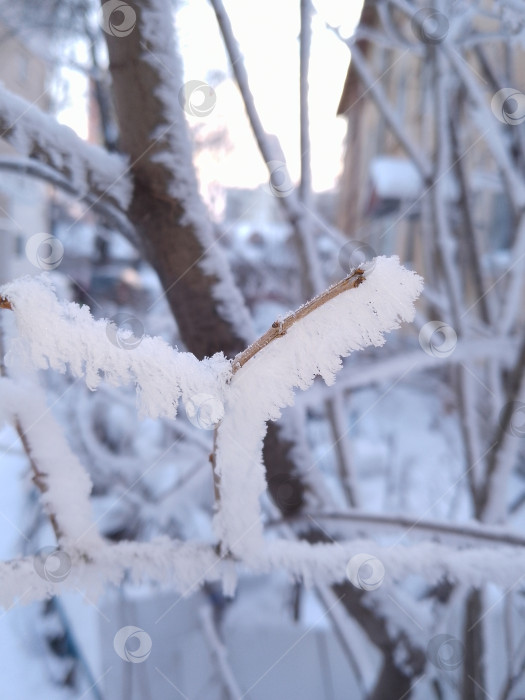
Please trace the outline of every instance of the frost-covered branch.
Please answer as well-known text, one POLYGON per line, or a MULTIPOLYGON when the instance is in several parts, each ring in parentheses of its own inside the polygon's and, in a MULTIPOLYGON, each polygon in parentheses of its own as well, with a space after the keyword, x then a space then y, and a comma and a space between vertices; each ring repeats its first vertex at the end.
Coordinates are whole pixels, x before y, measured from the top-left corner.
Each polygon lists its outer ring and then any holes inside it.
POLYGON ((487 468, 482 515, 484 522, 499 522, 504 519, 507 509, 507 489, 509 476, 515 466, 521 445, 521 438, 517 436, 511 428, 516 402, 523 402, 525 398, 525 341, 523 341, 517 360, 508 382, 509 387, 508 400, 502 412, 487 461, 487 468))
POLYGON ((395 110, 391 107, 380 82, 374 78, 366 61, 358 46, 356 41, 343 39, 337 30, 333 30, 350 49, 353 65, 366 89, 366 94, 370 96, 383 117, 397 139, 417 168, 423 182, 427 182, 432 172, 431 165, 427 158, 423 156, 406 132, 403 125, 397 116, 395 110))
POLYGON ((363 269, 358 268, 350 275, 304 305, 281 321, 276 321, 268 331, 234 359, 233 364, 233 371, 235 372, 242 368, 247 362, 270 343, 276 339, 286 334, 287 332, 295 323, 300 321, 317 309, 323 306, 326 302, 344 292, 357 287, 365 280, 363 269))
POLYGON ((506 185, 506 191, 516 212, 521 214, 525 208, 525 186, 509 155, 509 150, 506 144, 498 123, 487 104, 486 98, 467 64, 459 54, 445 43, 442 48, 448 60, 455 72, 460 78, 470 98, 474 110, 474 117, 488 147, 501 172, 506 185))
POLYGON ((3 418, 15 426, 31 464, 33 480, 41 492, 44 509, 48 515, 61 546, 75 546, 86 552, 97 546, 100 540, 97 532, 92 529, 92 516, 90 502, 91 482, 86 472, 70 448, 61 429, 46 402, 44 393, 36 383, 26 378, 18 380, 2 378, 0 382, 1 406, 0 412, 3 418))
MULTIPOLYGON (((308 513, 307 518, 298 517, 291 520, 299 525, 305 522, 330 522, 347 524, 348 528, 359 530, 366 526, 370 531, 379 532, 394 530, 405 530, 409 534, 425 533, 439 539, 445 543, 463 546, 478 543, 483 544, 506 545, 520 548, 525 546, 525 536, 502 526, 491 526, 475 521, 471 523, 450 523, 439 520, 432 520, 421 518, 413 518, 398 514, 369 513, 362 510, 353 510, 346 512, 316 512, 308 513)), ((285 521, 279 520, 267 522, 268 526, 281 526, 285 521)))
POLYGON ((399 326, 400 322, 412 320, 415 312, 413 305, 422 288, 422 278, 400 266, 397 258, 380 257, 362 267, 362 272, 343 281, 340 293, 333 295, 328 292, 274 326, 266 335, 268 341, 254 345, 243 363, 237 360, 226 400, 224 418, 217 431, 216 471, 220 479, 220 510, 216 517, 216 530, 222 545, 241 557, 255 557, 264 545, 262 538, 262 525, 258 522, 260 510, 259 497, 266 487, 264 470, 260 452, 267 421, 279 418, 282 408, 294 404, 294 388, 307 389, 319 374, 327 384, 333 384, 336 372, 342 367, 341 358, 370 345, 381 346, 385 341, 384 333, 399 326))
POLYGON ((23 278, 1 288, 0 292, 15 313, 19 337, 7 357, 15 363, 25 362, 39 369, 51 368, 64 373, 68 368, 74 377, 84 377, 89 388, 95 389, 102 379, 115 386, 132 383, 136 386, 142 414, 155 418, 162 416, 174 418, 177 412, 177 403, 181 395, 185 402, 200 392, 219 396, 230 372, 230 364, 221 353, 200 363, 193 354, 177 352, 160 338, 123 336, 119 345, 119 329, 114 321, 93 319, 87 307, 68 302, 59 302, 46 277, 37 278, 23 278))
POLYGON ((309 82, 308 77, 311 48, 312 29, 311 25, 312 19, 312 7, 311 0, 301 0, 300 4, 301 12, 300 53, 300 78, 299 82, 300 92, 300 146, 301 174, 299 192, 300 200, 310 207, 312 183, 311 161, 309 106, 308 100, 309 94, 309 82))
POLYGON ((215 659, 219 674, 231 700, 239 700, 244 696, 236 679, 228 659, 227 649, 221 640, 217 631, 210 605, 203 605, 199 610, 199 614, 205 638, 208 644, 211 653, 215 659))
POLYGON ((327 398, 325 403, 327 419, 331 426, 333 443, 341 485, 348 505, 352 507, 359 507, 361 500, 359 496, 358 481, 351 454, 348 436, 348 426, 345 408, 344 395, 339 391, 334 391, 331 396, 327 398))
POLYGON ((103 541, 89 551, 88 557, 77 547, 66 547, 55 550, 55 556, 60 562, 59 577, 54 576, 52 566, 48 569, 37 566, 42 557, 30 556, 0 563, 0 606, 6 609, 18 600, 25 604, 69 591, 87 591, 93 598, 101 595, 107 584, 119 585, 125 577, 135 583, 153 581, 168 584, 184 595, 190 595, 199 589, 205 581, 219 581, 230 574, 231 562, 218 556, 214 549, 206 544, 181 542, 162 537, 147 543, 123 541, 116 544, 108 544, 103 541))
POLYGON ((10 157, 0 157, 0 171, 12 172, 40 179, 56 187, 66 193, 85 202, 91 210, 102 217, 108 224, 113 226, 133 244, 137 245, 137 239, 134 230, 126 216, 117 205, 113 204, 109 199, 97 197, 93 192, 80 192, 67 177, 45 163, 28 158, 10 157))
POLYGON ((46 165, 68 180, 72 188, 83 197, 90 196, 111 201, 124 212, 130 200, 132 187, 128 172, 126 160, 121 156, 110 154, 100 147, 85 142, 68 127, 60 124, 51 116, 44 113, 36 106, 7 90, 4 86, 0 85, 0 136, 7 141, 21 154, 46 165))

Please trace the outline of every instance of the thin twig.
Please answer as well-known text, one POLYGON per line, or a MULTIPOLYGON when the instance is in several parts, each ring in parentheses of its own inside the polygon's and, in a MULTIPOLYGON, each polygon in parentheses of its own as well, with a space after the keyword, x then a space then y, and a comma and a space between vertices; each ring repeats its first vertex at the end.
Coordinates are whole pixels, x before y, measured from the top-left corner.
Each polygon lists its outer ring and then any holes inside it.
MULTIPOLYGON (((46 474, 40 470, 32 455, 32 450, 25 432, 18 416, 14 416, 14 427, 20 439, 24 451, 28 459, 33 476, 32 480, 43 495, 48 489, 46 481, 46 474)), ((7 377, 7 372, 3 357, 5 353, 3 327, 0 323, 0 376, 7 377)), ((55 513, 48 511, 48 516, 58 542, 64 534, 60 527, 55 513)), ((10 302, 6 299, 0 296, 0 308, 12 309, 10 302)))
POLYGON ((348 290, 357 287, 365 281, 364 272, 361 268, 357 268, 354 272, 307 303, 281 321, 275 321, 270 329, 245 350, 237 355, 233 362, 233 374, 240 369, 254 356, 271 342, 277 338, 285 334, 292 325, 323 305, 331 299, 348 290))
MULTIPOLYGON (((331 521, 351 524, 364 530, 365 526, 401 528, 407 530, 407 534, 411 531, 428 533, 435 538, 441 535, 493 543, 499 545, 506 545, 520 547, 525 547, 525 536, 493 526, 464 523, 451 524, 446 522, 425 520, 420 518, 412 518, 401 515, 386 515, 352 510, 347 512, 316 512, 308 514, 309 527, 313 521, 331 521)), ((272 520, 266 523, 266 527, 279 527, 285 524, 306 522, 304 516, 298 516, 285 519, 272 520)))

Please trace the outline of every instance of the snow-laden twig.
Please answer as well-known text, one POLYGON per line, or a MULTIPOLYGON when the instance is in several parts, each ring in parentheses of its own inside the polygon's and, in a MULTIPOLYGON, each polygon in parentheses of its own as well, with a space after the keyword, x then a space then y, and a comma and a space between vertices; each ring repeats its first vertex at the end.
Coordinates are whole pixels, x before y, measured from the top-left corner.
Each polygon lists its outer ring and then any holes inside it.
POLYGON ((93 520, 89 498, 92 485, 86 472, 76 456, 71 450, 62 432, 45 400, 45 395, 36 382, 26 378, 15 380, 7 378, 0 378, 0 391, 3 417, 15 425, 30 460, 35 482, 42 494, 42 501, 45 511, 49 516, 58 539, 63 546, 74 543, 83 551, 87 551, 99 544, 100 540, 98 533, 91 527, 93 520), (89 532, 89 537, 81 538, 89 532))
POLYGON ((311 0, 301 0, 300 63, 300 146, 301 174, 299 190, 299 197, 307 206, 311 206, 312 177, 311 166, 310 124, 309 115, 309 81, 308 77, 311 48, 312 29, 311 25, 312 17, 312 7, 311 0))
POLYGON ((523 290, 525 282, 523 271, 523 262, 525 258, 525 212, 520 217, 518 224, 514 243, 511 250, 509 258, 512 262, 506 272, 507 279, 506 292, 501 301, 500 306, 500 316, 497 326, 499 331, 504 335, 509 333, 520 318, 522 307, 523 290))
POLYGON ((112 201, 124 212, 130 200, 132 186, 127 171, 127 163, 123 157, 109 153, 99 147, 85 142, 68 127, 60 124, 51 116, 44 113, 36 106, 7 90, 4 86, 0 84, 0 136, 11 144, 20 154, 45 164, 68 179, 74 189, 82 196, 89 194, 112 201))
POLYGON ((449 62, 463 83, 474 108, 474 116, 483 135, 485 141, 501 172, 506 185, 506 190, 515 211, 522 212, 525 207, 525 186, 518 173, 509 155, 509 151, 505 143, 499 124, 489 108, 487 100, 465 61, 456 51, 444 43, 443 48, 449 62))
POLYGON ((199 614, 205 638, 208 643, 210 651, 215 659, 218 670, 224 686, 228 693, 229 700, 240 700, 244 696, 239 686, 228 660, 228 652, 217 631, 210 605, 203 605, 199 610, 199 614))
POLYGON ((432 172, 431 165, 427 158, 421 154, 417 147, 407 133, 402 123, 397 116, 396 112, 391 106, 380 82, 374 78, 366 61, 355 40, 347 40, 342 37, 337 29, 330 27, 336 34, 350 49, 353 65, 365 87, 366 93, 373 101, 395 136, 415 165, 423 182, 427 182, 432 172))
POLYGON ((116 544, 101 544, 90 551, 88 557, 77 548, 62 548, 55 550, 61 565, 58 578, 54 576, 52 568, 48 571, 38 566, 39 558, 31 556, 0 563, 0 607, 7 608, 18 601, 25 604, 69 591, 81 590, 89 593, 90 597, 99 597, 108 583, 118 586, 125 577, 135 583, 156 582, 169 585, 182 595, 190 595, 199 589, 205 581, 220 581, 224 575, 230 575, 231 562, 220 558, 213 548, 204 543, 186 543, 162 537, 146 543, 123 541, 116 544))
MULTIPOLYGON (((307 518, 298 516, 286 522, 294 522, 300 527, 304 523, 319 522, 323 524, 333 522, 338 524, 337 529, 344 525, 345 530, 356 531, 362 531, 365 526, 369 532, 391 533, 392 530, 404 530, 408 538, 418 537, 418 533, 430 535, 436 540, 450 545, 461 546, 478 544, 483 545, 506 545, 520 548, 525 547, 525 536, 504 526, 491 526, 478 522, 451 523, 439 520, 411 517, 399 514, 368 513, 364 510, 353 510, 346 512, 315 512, 309 513, 307 518)), ((280 520, 266 522, 267 527, 281 527, 285 521, 280 520)))
POLYGON ((361 503, 358 487, 356 471, 354 466, 347 434, 347 419, 345 413, 344 393, 337 390, 333 392, 332 396, 327 398, 325 402, 327 418, 332 430, 332 436, 335 454, 341 485, 347 501, 347 505, 354 507, 359 507, 361 503))
POLYGON ((362 693, 362 697, 366 697, 366 689, 363 676, 363 672, 356 656, 354 648, 356 644, 354 629, 348 629, 348 616, 337 614, 340 603, 335 597, 333 592, 327 586, 319 586, 315 588, 315 593, 325 609, 326 614, 330 621, 336 637, 339 641, 341 648, 351 667, 357 683, 362 693))
POLYGON ((516 408, 525 401, 525 340, 521 346, 519 355, 508 382, 510 389, 508 395, 508 401, 503 409, 490 452, 487 459, 487 466, 482 519, 488 523, 500 522, 504 519, 507 511, 507 493, 509 477, 516 464, 521 445, 521 437, 512 430, 512 422, 516 408))
MULTIPOLYGON (((109 339, 107 321, 94 321, 87 308, 58 301, 46 278, 24 278, 0 289, 4 306, 12 308, 17 322, 18 336, 12 344, 7 357, 17 370, 26 365, 63 371, 68 367, 74 376, 84 376, 89 386, 95 388, 103 377, 113 384, 135 381, 143 410, 149 416, 175 416, 178 396, 188 399, 196 392, 218 395, 224 403, 225 415, 217 430, 216 473, 220 480, 220 509, 216 519, 217 534, 222 547, 257 568, 270 562, 276 553, 264 544, 258 499, 266 484, 261 452, 267 421, 278 419, 282 407, 293 404, 294 388, 307 388, 319 374, 330 384, 341 366, 341 357, 369 345, 382 346, 387 332, 414 315, 413 302, 421 291, 422 281, 416 274, 401 267, 397 258, 377 258, 354 274, 276 325, 277 334, 253 346, 234 366, 221 356, 200 362, 190 353, 177 353, 159 338, 145 338, 133 349, 118 347, 109 339)), ((89 546, 82 559, 78 554, 78 546, 95 527, 86 517, 80 524, 73 522, 74 541, 66 552, 71 561, 93 563, 107 550, 89 546)), ((35 450, 35 458, 43 461, 45 474, 50 481, 51 503, 59 509, 74 508, 75 496, 65 504, 59 502, 60 481, 57 476, 66 465, 57 470, 50 464, 46 452, 38 456, 35 450)), ((140 551, 148 564, 150 552, 147 545, 128 544, 127 550, 123 545, 113 558, 117 563, 115 577, 123 575, 118 566, 135 569, 134 553, 140 551), (117 554, 126 550, 132 559, 125 563, 117 554)), ((4 572, 17 576, 21 565, 4 566, 4 572)), ((36 403, 35 411, 41 414, 45 408, 36 403)))
POLYGON ((216 517, 216 530, 222 544, 240 557, 256 558, 264 544, 262 537, 262 524, 258 523, 259 497, 266 487, 261 451, 267 421, 278 419, 282 408, 294 404, 294 388, 307 389, 319 374, 328 385, 334 382, 336 372, 342 367, 341 358, 370 345, 381 346, 385 341, 385 333, 399 326, 400 322, 412 320, 414 315, 414 302, 422 289, 422 280, 418 275, 401 267, 397 258, 380 257, 363 267, 363 282, 330 296, 330 290, 324 295, 325 301, 321 305, 315 300, 279 323, 264 336, 265 341, 254 344, 246 355, 234 361, 234 371, 225 404, 225 416, 218 430, 217 441, 216 470, 220 479, 220 510, 216 517))
POLYGON ((209 359, 199 362, 193 354, 176 351, 160 338, 142 337, 134 338, 132 344, 137 347, 120 347, 115 340, 119 332, 115 323, 105 319, 94 320, 87 307, 58 300, 45 275, 37 278, 25 277, 0 288, 0 295, 7 299, 14 310, 19 335, 8 353, 7 360, 16 363, 25 362, 39 369, 51 368, 64 373, 68 368, 75 377, 84 377, 89 388, 94 390, 103 378, 114 386, 135 383, 142 413, 152 418, 163 416, 174 418, 177 412, 177 403, 180 397, 185 401, 202 392, 220 398, 231 368, 230 362, 220 353, 209 359))
MULTIPOLYGON (((77 548, 63 548, 56 550, 67 570, 63 567, 62 580, 53 579, 51 570, 47 578, 35 568, 36 558, 31 556, 0 563, 0 607, 7 608, 18 600, 24 604, 72 590, 84 590, 92 597, 99 597, 107 583, 118 585, 126 574, 133 583, 155 582, 166 585, 185 596, 193 594, 206 582, 231 580, 232 560, 218 555, 214 548, 204 543, 182 542, 163 537, 147 542, 120 542, 116 544, 101 544, 90 551, 89 558, 77 548)), ((428 541, 411 545, 382 546, 370 539, 357 539, 352 541, 332 544, 315 544, 293 541, 272 541, 261 553, 256 562, 252 560, 252 571, 262 573, 280 569, 309 586, 348 582, 346 568, 352 556, 365 553, 379 560, 385 569, 385 582, 401 581, 412 575, 422 576, 428 583, 436 584, 445 580, 479 587, 490 581, 504 588, 511 586, 518 589, 525 585, 525 549, 511 546, 459 548, 428 541)))
POLYGON ((125 215, 118 206, 106 198, 101 198, 91 191, 78 190, 67 177, 45 163, 28 158, 0 156, 0 171, 6 171, 33 177, 45 181, 70 195, 84 201, 92 211, 100 216, 104 221, 113 226, 133 244, 137 246, 137 238, 134 229, 125 215))
POLYGON ((304 542, 272 541, 256 562, 252 562, 252 569, 261 573, 279 569, 284 570, 296 579, 304 581, 306 586, 328 584, 347 580, 345 571, 349 561, 355 555, 365 553, 381 562, 390 581, 401 581, 412 575, 420 576, 430 583, 438 583, 444 579, 470 586, 480 587, 490 581, 506 589, 510 586, 520 588, 525 586, 525 549, 513 547, 492 547, 455 548, 430 541, 409 546, 382 546, 370 539, 330 544, 311 544, 304 542))

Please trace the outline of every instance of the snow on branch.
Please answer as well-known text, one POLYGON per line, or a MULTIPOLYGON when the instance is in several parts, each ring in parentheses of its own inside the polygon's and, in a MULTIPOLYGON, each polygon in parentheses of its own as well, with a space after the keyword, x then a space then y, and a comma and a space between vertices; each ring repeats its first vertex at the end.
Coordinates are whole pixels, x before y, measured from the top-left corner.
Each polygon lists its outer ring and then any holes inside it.
POLYGON ((498 546, 494 547, 454 548, 431 541, 405 546, 401 544, 382 546, 371 539, 329 544, 312 544, 305 542, 276 540, 269 543, 263 556, 252 563, 252 569, 261 573, 282 568, 295 578, 304 581, 305 585, 320 585, 347 580, 348 563, 354 558, 366 554, 372 566, 380 562, 381 576, 378 584, 400 581, 411 575, 418 575, 435 584, 444 580, 469 586, 480 587, 489 581, 505 588, 525 585, 525 551, 521 548, 498 546))
POLYGON ((94 192, 78 191, 73 184, 67 177, 43 162, 18 156, 10 157, 0 157, 0 171, 12 172, 43 180, 72 196, 82 200, 96 213, 100 215, 109 225, 117 228, 132 244, 137 245, 137 238, 133 227, 125 214, 118 205, 114 204, 108 199, 99 197, 94 192))
POLYGON ((99 544, 100 540, 98 533, 92 526, 93 520, 89 498, 92 486, 90 479, 77 457, 71 450, 60 427, 47 406, 44 393, 36 383, 26 378, 18 380, 2 377, 0 381, 1 411, 2 418, 15 425, 31 463, 33 474, 33 480, 42 493, 42 503, 51 520, 57 536, 62 546, 77 546, 79 550, 86 551, 99 544))
MULTIPOLYGON (((219 581, 231 583, 236 563, 228 556, 220 556, 213 547, 203 543, 182 542, 163 537, 147 542, 123 542, 108 544, 103 542, 87 556, 78 550, 62 548, 50 553, 60 560, 60 569, 55 576, 53 567, 44 568, 42 558, 26 557, 0 563, 0 607, 7 608, 17 601, 25 604, 70 590, 86 590, 93 597, 100 595, 106 582, 118 585, 126 575, 131 582, 139 584, 153 581, 166 585, 185 596, 195 593, 205 582, 219 581)), ((422 576, 430 585, 446 580, 478 587, 490 582, 503 587, 518 587, 525 577, 525 550, 515 547, 451 547, 431 541, 409 545, 383 546, 371 539, 360 539, 349 542, 326 544, 279 540, 269 543, 261 557, 251 563, 252 572, 265 573, 277 569, 284 571, 307 586, 319 586, 347 582, 348 562, 365 554, 373 566, 381 565, 381 579, 378 583, 388 585, 414 575, 422 576)))
POLYGON ((385 333, 414 318, 414 302, 423 288, 420 276, 400 266, 398 259, 381 257, 361 267, 350 276, 281 321, 231 363, 221 355, 199 362, 191 353, 179 353, 157 338, 144 338, 133 350, 115 346, 108 337, 108 322, 92 318, 87 308, 58 301, 47 278, 25 278, 0 289, 0 306, 14 310, 19 336, 12 343, 7 357, 15 371, 15 380, 2 379, 1 418, 18 417, 27 437, 30 454, 46 487, 41 489, 48 510, 55 510, 60 529, 59 548, 51 552, 60 563, 59 570, 46 565, 47 554, 0 563, 0 605, 7 606, 18 598, 26 602, 77 587, 100 593, 105 582, 119 583, 126 574, 134 581, 168 582, 177 590, 187 595, 207 581, 222 579, 226 592, 233 593, 237 561, 260 573, 279 568, 310 585, 325 585, 355 577, 349 566, 365 556, 380 561, 376 568, 385 580, 395 581, 416 573, 435 583, 444 577, 477 585, 489 580, 501 585, 519 582, 523 577, 525 550, 509 539, 504 546, 468 547, 466 541, 453 548, 433 541, 385 547, 370 539, 328 544, 286 539, 264 539, 259 499, 266 486, 261 450, 267 422, 279 418, 282 409, 294 402, 294 389, 307 389, 319 374, 330 385, 341 366, 341 358, 356 350, 385 344, 385 333), (46 411, 42 397, 16 374, 27 364, 42 368, 49 367, 84 377, 93 389, 103 377, 114 384, 134 381, 147 415, 175 417, 177 400, 191 398, 193 392, 207 392, 222 399, 225 415, 216 427, 215 469, 218 482, 218 510, 215 520, 218 547, 196 542, 183 543, 164 537, 147 543, 125 542, 110 544, 100 539, 91 520, 88 499, 90 481, 46 411))
POLYGON ((103 593, 105 583, 120 584, 124 578, 136 583, 150 581, 168 584, 183 595, 189 595, 199 589, 205 581, 218 581, 230 575, 231 561, 220 558, 211 546, 198 543, 187 543, 161 537, 146 543, 122 541, 116 544, 107 544, 102 542, 87 555, 76 549, 61 548, 55 549, 49 548, 39 555, 26 557, 0 563, 0 607, 6 609, 17 601, 25 604, 73 590, 88 591, 94 598, 103 593))
POLYGON ((4 299, 3 306, 8 305, 14 310, 19 335, 7 355, 7 361, 16 364, 22 362, 40 370, 50 368, 64 373, 68 368, 75 377, 84 377, 89 389, 95 389, 102 379, 115 386, 135 383, 139 398, 141 413, 152 418, 163 417, 176 418, 178 399, 189 400, 197 393, 206 393, 220 397, 230 370, 230 364, 221 353, 200 363, 192 353, 180 353, 160 338, 138 337, 123 348, 114 340, 119 331, 114 322, 104 319, 94 320, 87 306, 58 301, 46 275, 35 278, 27 276, 1 288, 0 293, 4 299))
POLYGON ((220 481, 220 508, 216 518, 216 529, 221 543, 239 557, 249 560, 256 559, 264 548, 260 518, 259 497, 266 488, 265 473, 261 454, 267 421, 279 419, 282 408, 294 404, 294 388, 307 389, 319 374, 328 385, 334 382, 336 373, 342 366, 341 358, 370 345, 381 346, 385 341, 385 333, 414 318, 414 302, 421 292, 422 280, 418 275, 400 266, 398 257, 378 257, 335 286, 280 322, 234 361, 234 372, 226 398, 224 418, 217 431, 216 473, 220 481))
POLYGON ((21 97, 12 93, 0 84, 0 136, 11 144, 20 154, 45 164, 68 179, 72 188, 82 196, 89 195, 114 201, 124 212, 130 200, 132 187, 124 158, 107 152, 100 147, 86 143, 68 127, 58 123, 55 119, 21 97))

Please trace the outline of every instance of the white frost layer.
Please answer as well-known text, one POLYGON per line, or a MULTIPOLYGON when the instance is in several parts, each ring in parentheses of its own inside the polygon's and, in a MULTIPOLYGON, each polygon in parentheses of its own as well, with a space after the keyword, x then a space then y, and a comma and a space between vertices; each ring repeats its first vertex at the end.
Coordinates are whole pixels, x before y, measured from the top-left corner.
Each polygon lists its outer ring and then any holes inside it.
MULTIPOLYGON (((384 568, 384 579, 380 584, 386 586, 418 574, 432 585, 444 580, 479 587, 491 582, 505 589, 524 585, 525 553, 522 548, 510 547, 458 549, 433 542, 420 543, 412 546, 381 546, 371 540, 356 540, 350 543, 320 544, 284 541, 268 543, 251 569, 262 574, 279 568, 308 586, 348 582, 347 565, 353 556, 364 553, 379 560, 384 568)), ((72 567, 63 581, 55 582, 42 578, 35 570, 33 557, 29 557, 0 563, 0 607, 6 609, 18 601, 25 604, 70 590, 80 589, 94 599, 102 594, 107 583, 118 585, 126 574, 133 583, 155 582, 166 585, 185 596, 194 593, 207 581, 231 581, 235 565, 232 560, 221 557, 208 544, 186 543, 163 537, 147 543, 125 542, 109 545, 103 543, 91 552, 88 561, 78 550, 64 549, 72 567)), ((228 594, 235 592, 230 586, 228 594)))
POLYGON ((95 598, 102 594, 107 583, 120 584, 126 575, 133 583, 156 581, 160 583, 168 584, 183 595, 191 595, 206 581, 220 580, 225 570, 229 576, 229 562, 222 560, 209 545, 176 541, 163 537, 147 543, 133 542, 123 542, 111 545, 101 543, 99 547, 90 551, 88 560, 77 550, 64 550, 71 567, 64 579, 57 583, 39 576, 35 569, 33 556, 0 563, 0 607, 6 609, 17 601, 25 604, 71 590, 82 590, 95 598))
POLYGON ((9 127, 3 135, 16 149, 20 154, 31 157, 39 153, 43 154, 45 162, 59 172, 67 176, 70 183, 80 195, 106 193, 125 211, 131 198, 132 188, 131 180, 127 173, 127 162, 123 157, 110 153, 99 147, 85 142, 69 127, 59 124, 56 120, 22 98, 12 93, 0 83, 0 120, 9 127))
POLYGON ((62 535, 61 541, 65 546, 70 545, 86 550, 99 544, 98 532, 92 526, 93 520, 89 498, 92 486, 91 480, 78 459, 71 450, 61 428, 57 423, 46 403, 44 393, 36 383, 28 380, 15 381, 5 378, 0 378, 0 400, 3 417, 12 422, 18 422, 28 444, 31 458, 42 475, 42 481, 46 489, 41 498, 46 512, 55 516, 62 535))
POLYGON ((365 280, 360 286, 343 292, 292 325, 286 334, 274 340, 248 361, 233 377, 227 397, 225 416, 218 430, 216 463, 221 482, 220 510, 215 520, 217 534, 223 543, 244 559, 257 560, 263 544, 259 497, 266 487, 265 472, 262 460, 262 447, 267 421, 278 419, 282 408, 294 404, 294 388, 307 389, 319 374, 328 385, 334 382, 336 373, 342 366, 341 358, 370 345, 379 346, 384 345, 386 332, 399 327, 401 321, 412 321, 415 314, 414 303, 422 289, 422 279, 416 274, 402 267, 397 257, 380 257, 364 266, 365 280))
POLYGON ((221 400, 226 381, 230 374, 231 366, 221 353, 199 362, 192 353, 182 353, 172 348, 161 338, 144 337, 134 349, 123 349, 113 344, 107 335, 108 320, 93 320, 88 307, 57 300, 47 275, 36 277, 24 277, 0 288, 0 295, 8 298, 14 307, 19 337, 14 340, 6 357, 7 364, 25 364, 40 369, 51 368, 64 373, 68 367, 75 377, 84 377, 89 388, 94 390, 103 378, 113 386, 135 383, 142 414, 152 418, 163 417, 175 418, 177 411, 177 404, 180 397, 185 401, 200 393, 209 394, 221 400))

